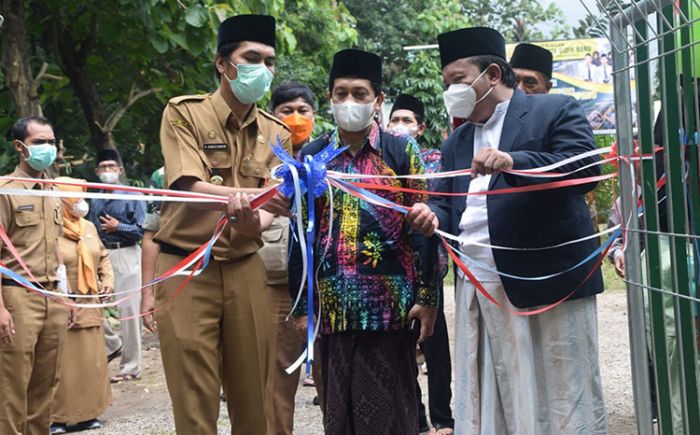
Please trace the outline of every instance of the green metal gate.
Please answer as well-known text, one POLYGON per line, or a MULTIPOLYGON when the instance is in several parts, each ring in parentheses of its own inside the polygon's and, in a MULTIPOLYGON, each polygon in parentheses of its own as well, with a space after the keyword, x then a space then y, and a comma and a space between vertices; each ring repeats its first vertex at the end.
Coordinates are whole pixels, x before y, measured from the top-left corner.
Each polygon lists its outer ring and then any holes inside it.
MULTIPOLYGON (((698 286, 700 211, 700 199, 698 171, 698 126, 700 122, 698 106, 698 72, 700 28, 700 4, 695 0, 595 0, 599 13, 590 13, 603 26, 607 27, 614 56, 613 72, 618 146, 620 155, 619 190, 621 197, 621 214, 626 236, 625 258, 632 371, 638 434, 700 434, 700 409, 697 334, 698 299, 695 290, 698 286), (660 115, 654 112, 654 101, 660 101, 660 115), (656 396, 654 409, 651 393, 656 396)), ((590 1, 580 1, 590 8, 590 1)))

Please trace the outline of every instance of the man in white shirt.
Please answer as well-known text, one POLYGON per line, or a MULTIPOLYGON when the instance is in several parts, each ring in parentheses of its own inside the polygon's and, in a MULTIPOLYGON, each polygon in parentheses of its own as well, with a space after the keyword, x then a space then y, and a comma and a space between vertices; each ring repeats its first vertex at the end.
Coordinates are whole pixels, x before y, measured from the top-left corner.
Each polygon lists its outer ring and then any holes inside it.
MULTIPOLYGON (((434 197, 430 205, 438 216, 442 229, 460 235, 460 248, 473 279, 468 279, 460 272, 456 280, 455 415, 455 434, 607 434, 607 416, 603 402, 598 361, 596 294, 603 291, 602 277, 596 262, 597 238, 589 237, 595 231, 583 195, 595 187, 593 182, 550 191, 483 195, 477 193, 514 187, 533 186, 552 180, 510 174, 504 171, 530 169, 550 165, 594 149, 595 141, 583 111, 573 98, 560 95, 526 95, 516 88, 516 77, 505 59, 505 40, 493 29, 476 27, 438 35, 444 81, 449 87, 444 96, 447 112, 468 122, 454 131, 442 146, 442 171, 472 168, 472 177, 443 178, 436 190, 446 193, 473 193, 468 196, 434 197), (546 247, 577 239, 584 241, 552 249, 546 247), (527 315, 530 309, 543 306, 550 309, 535 315, 527 315)), ((600 173, 600 167, 590 165, 595 158, 587 158, 553 169, 564 173, 579 169, 569 179, 592 177, 600 173)))

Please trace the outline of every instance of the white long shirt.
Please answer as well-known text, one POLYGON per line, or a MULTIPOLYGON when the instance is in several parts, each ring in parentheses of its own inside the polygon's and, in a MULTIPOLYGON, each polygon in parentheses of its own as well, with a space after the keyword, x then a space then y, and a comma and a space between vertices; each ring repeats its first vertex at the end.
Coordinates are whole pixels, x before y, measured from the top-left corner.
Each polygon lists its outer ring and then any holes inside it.
MULTIPOLYGON (((476 245, 473 243, 490 244, 490 237, 488 225, 487 195, 471 195, 466 198, 466 208, 461 218, 459 227, 462 252, 470 258, 491 268, 496 269, 492 251, 490 248, 476 245)), ((473 145, 473 153, 474 157, 483 148, 491 148, 498 149, 505 117, 510 100, 498 104, 490 118, 482 125, 475 125, 473 145)), ((501 282, 498 274, 478 266, 471 261, 465 260, 465 264, 480 282, 501 282)), ((491 175, 480 175, 470 181, 469 192, 488 191, 491 175)))

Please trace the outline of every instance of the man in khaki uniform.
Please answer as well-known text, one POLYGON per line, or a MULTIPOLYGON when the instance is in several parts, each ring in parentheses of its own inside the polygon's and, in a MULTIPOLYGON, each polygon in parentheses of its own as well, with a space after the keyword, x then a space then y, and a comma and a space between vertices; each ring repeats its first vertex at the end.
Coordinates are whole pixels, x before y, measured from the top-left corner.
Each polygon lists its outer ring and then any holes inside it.
POLYGON ((269 145, 279 137, 290 151, 290 134, 285 125, 255 105, 269 88, 275 63, 275 19, 269 16, 241 15, 226 19, 219 28, 216 67, 221 76, 220 88, 215 92, 207 95, 177 97, 171 100, 164 111, 161 128, 161 142, 165 165, 166 184, 169 188, 230 196, 228 207, 165 203, 162 210, 160 229, 154 239, 161 245, 155 272, 161 275, 210 238, 223 211, 228 215, 230 224, 214 246, 210 263, 202 274, 192 279, 179 294, 178 289, 184 278, 173 278, 155 286, 156 306, 164 306, 156 314, 166 378, 173 405, 177 432, 181 434, 215 434, 219 410, 219 391, 223 382, 233 434, 264 434, 266 430, 266 412, 269 405, 265 392, 268 373, 268 322, 265 266, 256 252, 262 244, 259 232, 273 220, 271 213, 251 211, 248 195, 267 185, 271 168, 279 164, 269 145))
MULTIPOLYGON (((68 310, 57 302, 27 290, 7 276, 2 276, 0 298, 0 433, 4 435, 25 434, 44 434, 49 432, 51 415, 50 404, 58 382, 59 365, 68 323, 68 310)), ((49 197, 0 195, 0 224, 39 284, 49 290, 56 291, 59 265, 58 238, 62 233, 62 214, 59 200, 49 197)), ((47 178, 44 171, 53 163, 56 154, 55 139, 52 126, 44 117, 20 118, 12 128, 13 145, 20 157, 19 165, 10 176, 28 178, 47 178)), ((33 280, 21 267, 8 248, 0 240, 0 260, 7 268, 29 280, 33 280)), ((25 189, 52 189, 47 185, 30 182, 0 181, 0 194, 4 188, 25 189)))

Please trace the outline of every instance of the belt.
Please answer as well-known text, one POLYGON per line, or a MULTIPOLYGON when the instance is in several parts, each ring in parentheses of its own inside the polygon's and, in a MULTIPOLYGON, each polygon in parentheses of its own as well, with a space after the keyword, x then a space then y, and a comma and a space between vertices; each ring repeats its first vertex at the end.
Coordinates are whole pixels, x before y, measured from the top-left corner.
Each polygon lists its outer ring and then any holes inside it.
POLYGON ((130 247, 136 245, 136 242, 132 241, 128 242, 103 242, 105 248, 112 250, 130 247))
MULTIPOLYGON (((188 251, 173 245, 167 243, 162 241, 157 241, 160 247, 160 252, 165 254, 178 256, 183 257, 187 257, 195 251, 188 251)), ((213 261, 226 262, 230 261, 227 257, 212 256, 213 261)))
MULTIPOLYGON (((1 281, 3 287, 4 286, 23 287, 21 284, 12 279, 7 278, 3 278, 1 281)), ((32 282, 35 286, 47 288, 55 286, 57 282, 55 281, 48 281, 46 282, 32 282)))

